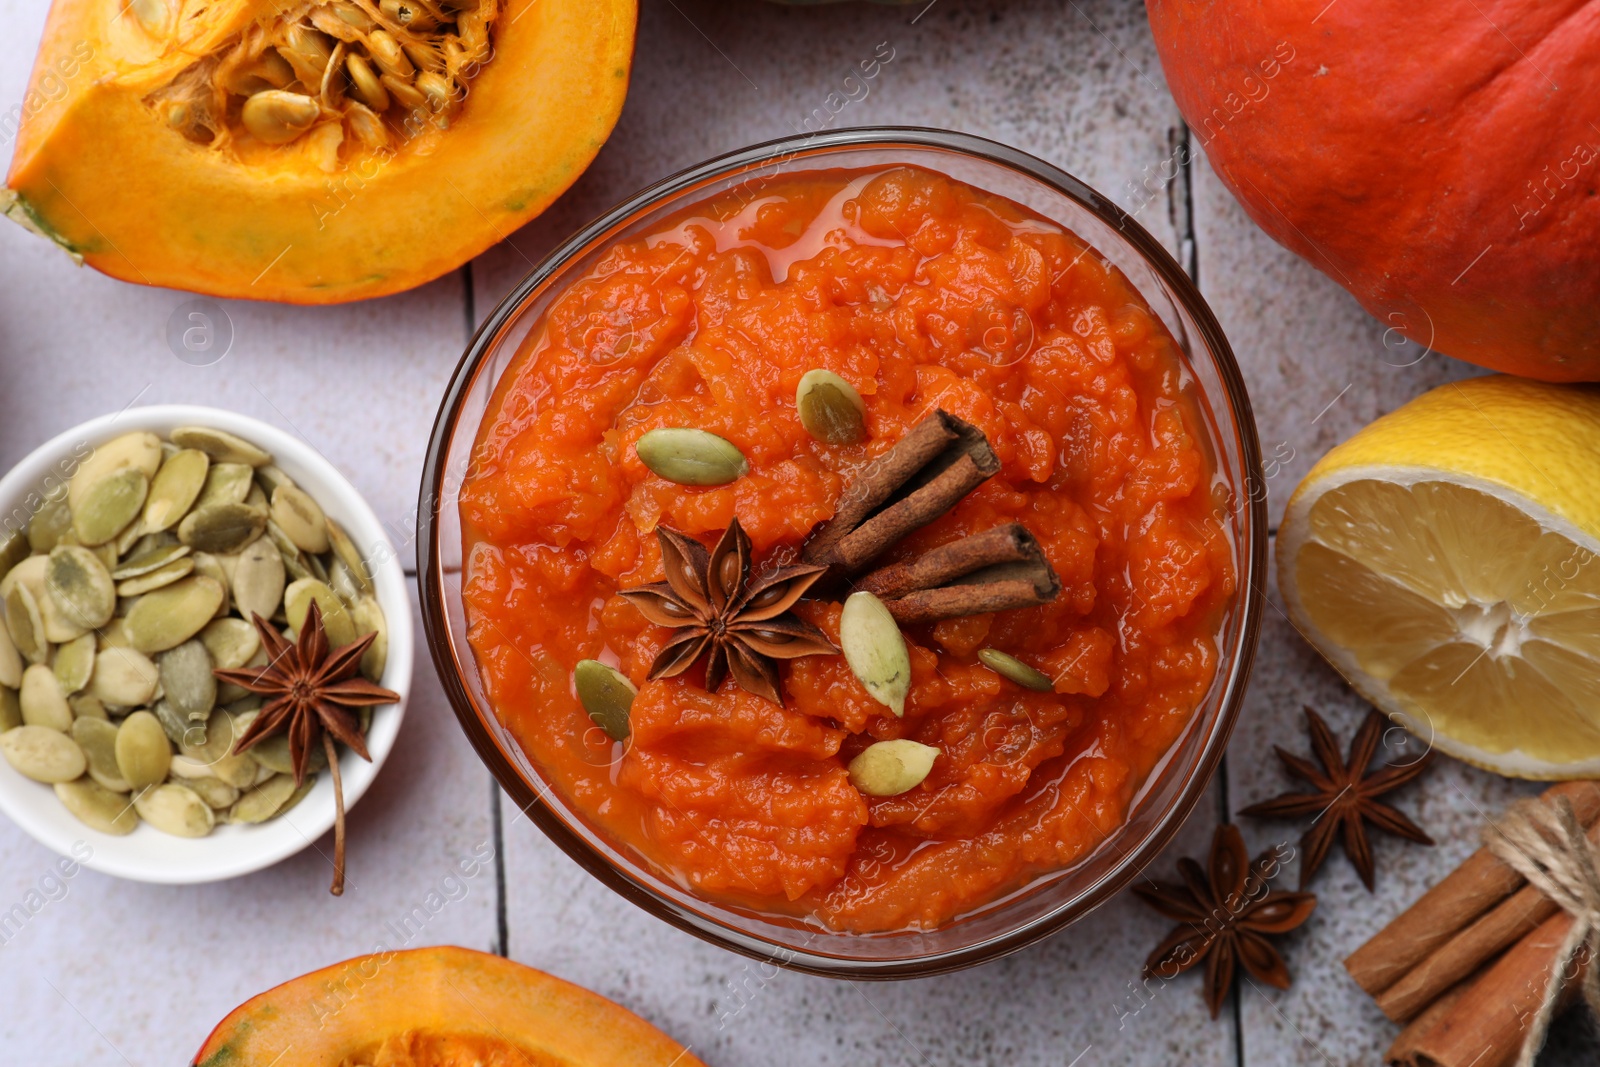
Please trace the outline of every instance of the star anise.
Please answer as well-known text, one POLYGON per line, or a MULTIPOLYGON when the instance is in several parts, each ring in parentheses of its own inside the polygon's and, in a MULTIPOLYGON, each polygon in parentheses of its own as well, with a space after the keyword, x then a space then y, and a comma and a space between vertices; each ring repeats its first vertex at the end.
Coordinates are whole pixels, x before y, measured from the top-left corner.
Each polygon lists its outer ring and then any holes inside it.
POLYGON ((729 673, 743 689, 782 705, 776 660, 839 652, 820 630, 789 613, 791 608, 826 571, 824 566, 796 565, 778 567, 763 575, 751 575, 751 544, 736 518, 710 553, 694 538, 664 526, 657 527, 666 581, 620 591, 649 621, 676 631, 653 661, 648 676, 651 680, 675 676, 689 669, 703 655, 707 657, 705 688, 714 694, 729 673))
POLYGON ((1341 759, 1336 738, 1318 713, 1308 706, 1305 710, 1314 755, 1322 765, 1321 769, 1275 745, 1275 751, 1290 774, 1311 784, 1316 792, 1287 794, 1243 808, 1244 815, 1267 818, 1317 817, 1301 839, 1300 888, 1304 888, 1323 863, 1337 837, 1369 892, 1374 889, 1374 860, 1366 824, 1425 845, 1434 845, 1432 838, 1403 813, 1376 798, 1415 779, 1431 763, 1432 751, 1407 764, 1386 766, 1374 773, 1367 773, 1386 726, 1385 716, 1375 710, 1370 711, 1351 743, 1348 760, 1341 759))
POLYGON ((1279 989, 1288 989, 1291 979, 1286 963, 1269 938, 1294 930, 1308 919, 1318 903, 1313 893, 1272 891, 1267 887, 1279 860, 1269 852, 1250 862, 1240 830, 1232 824, 1223 824, 1214 833, 1207 870, 1187 856, 1177 861, 1183 884, 1153 883, 1134 887, 1135 892, 1162 915, 1180 922, 1148 957, 1143 971, 1146 978, 1170 979, 1205 960, 1206 974, 1203 995, 1212 1017, 1216 1017, 1233 984, 1238 966, 1259 981, 1279 989))
POLYGON ((216 678, 268 698, 254 720, 236 742, 233 751, 241 754, 259 741, 285 732, 297 787, 304 782, 312 750, 320 740, 326 753, 334 786, 336 806, 334 876, 331 891, 335 896, 343 893, 345 856, 345 815, 338 755, 334 745, 335 737, 362 758, 371 762, 355 709, 398 701, 401 695, 357 676, 361 658, 376 636, 371 634, 330 653, 319 605, 313 600, 293 645, 257 613, 252 621, 268 654, 268 663, 260 668, 214 669, 216 678))

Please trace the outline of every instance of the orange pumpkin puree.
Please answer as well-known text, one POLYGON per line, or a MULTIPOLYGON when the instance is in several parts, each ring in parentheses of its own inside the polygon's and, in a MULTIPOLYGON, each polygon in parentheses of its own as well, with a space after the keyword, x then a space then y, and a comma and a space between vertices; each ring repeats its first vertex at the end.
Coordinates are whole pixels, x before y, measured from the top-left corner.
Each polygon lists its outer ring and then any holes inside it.
MULTIPOLYGON (((1191 718, 1216 673, 1218 618, 1235 591, 1231 546, 1219 522, 1207 435, 1176 345, 1130 282, 1076 235, 1010 202, 925 170, 902 168, 878 172, 812 171, 775 179, 749 204, 724 195, 683 211, 645 237, 621 242, 557 297, 497 386, 460 499, 468 549, 464 589, 470 637, 492 706, 531 758, 593 823, 670 877, 707 897, 856 932, 936 927, 1088 855, 1124 823, 1136 791, 1191 718), (760 563, 797 548, 826 519, 847 479, 937 406, 983 429, 1003 469, 881 563, 1013 520, 1035 533, 1064 588, 1050 605, 907 628, 914 677, 903 720, 870 698, 840 655, 783 662, 785 708, 728 683, 715 695, 700 688, 704 670, 653 683, 645 675, 670 632, 647 622, 616 590, 663 579, 654 527, 663 522, 711 544, 737 514, 760 563), (698 426, 738 445, 750 471, 726 487, 685 488, 650 473, 632 447, 648 429, 698 426), (794 409, 797 381, 813 367, 839 373, 865 398, 868 439, 858 446, 828 447, 807 435, 794 409), (874 740, 906 737, 941 751, 923 784, 898 797, 865 798, 848 781, 846 763, 874 740), (638 685, 628 742, 614 745, 584 714, 570 672, 585 657, 614 663, 638 685), (979 664, 975 653, 990 646, 1017 656, 1055 679, 1053 693, 1026 691, 979 664)), ((797 610, 837 642, 840 604, 803 600, 797 610)))

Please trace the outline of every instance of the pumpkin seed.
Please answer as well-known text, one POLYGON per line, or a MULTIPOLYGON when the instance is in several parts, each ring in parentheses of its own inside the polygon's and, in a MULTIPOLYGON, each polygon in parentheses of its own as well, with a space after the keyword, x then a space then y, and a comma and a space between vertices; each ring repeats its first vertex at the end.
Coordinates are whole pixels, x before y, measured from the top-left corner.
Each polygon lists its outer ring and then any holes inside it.
POLYGON ((367 36, 365 43, 369 54, 382 71, 403 78, 409 78, 415 73, 415 68, 403 51, 398 41, 390 34, 383 30, 375 30, 367 36))
POLYGON ((371 574, 364 558, 344 529, 334 520, 330 518, 326 522, 329 544, 335 556, 349 571, 363 593, 371 594, 374 590, 371 574))
POLYGON ((5 617, 6 613, 0 604, 0 686, 14 689, 20 687, 23 668, 22 657, 11 638, 8 624, 5 617))
POLYGON ((81 547, 61 545, 50 551, 45 590, 70 622, 92 629, 105 625, 112 618, 116 605, 117 593, 110 574, 93 552, 81 547))
POLYGON ((81 692, 68 697, 69 706, 73 712, 75 719, 87 719, 108 720, 109 716, 102 701, 91 694, 81 692))
POLYGON ((179 524, 178 535, 181 542, 199 551, 214 553, 224 553, 238 551, 261 534, 267 525, 267 512, 243 503, 217 503, 198 508, 187 515, 179 524))
POLYGON ((232 463, 243 463, 253 467, 261 467, 273 461, 271 455, 253 444, 225 431, 203 427, 188 426, 174 429, 170 435, 172 442, 181 448, 195 448, 207 453, 215 462, 232 463))
POLYGON ((273 817, 282 817, 298 805, 312 789, 316 783, 317 776, 309 773, 302 784, 298 786, 286 801, 279 808, 273 817))
POLYGON ((161 439, 154 434, 147 432, 136 432, 120 436, 99 446, 80 463, 69 484, 69 503, 74 515, 81 511, 87 492, 109 475, 125 469, 134 469, 142 472, 148 480, 158 472, 163 457, 161 439))
POLYGON ((848 777, 860 792, 869 796, 884 797, 899 795, 919 785, 929 773, 941 750, 907 739, 876 741, 854 758, 848 766, 848 777))
POLYGON ((241 463, 215 463, 209 468, 203 490, 193 506, 197 508, 218 504, 244 504, 254 487, 253 468, 241 463))
POLYGON ((300 81, 309 86, 319 85, 331 57, 331 47, 323 35, 310 27, 297 23, 287 27, 285 43, 276 47, 279 54, 291 65, 300 81))
POLYGON ((85 490, 81 502, 73 507, 74 533, 84 546, 98 546, 114 539, 128 527, 140 513, 148 493, 149 479, 142 469, 123 468, 100 479, 85 490))
MULTIPOLYGON (((239 789, 247 789, 255 785, 260 769, 260 764, 243 754, 228 754, 209 764, 213 776, 239 789)), ((243 727, 239 727, 239 733, 243 733, 243 727)))
POLYGON ((257 615, 270 619, 282 602, 285 585, 285 564, 282 556, 270 537, 259 537, 246 546, 240 554, 233 578, 232 587, 234 604, 241 615, 247 620, 257 615))
POLYGON ((205 645, 199 639, 191 639, 162 654, 157 659, 160 678, 166 701, 176 710, 191 720, 202 721, 207 719, 215 706, 217 686, 212 671, 212 659, 205 645))
MULTIPOLYGON (((249 756, 264 768, 278 774, 293 774, 287 733, 280 733, 256 742, 247 751, 249 756)), ((324 746, 316 745, 309 750, 308 771, 312 772, 327 769, 327 759, 324 746)))
POLYGON ((579 699, 592 721, 614 741, 625 741, 630 733, 630 710, 638 689, 625 674, 597 660, 585 659, 577 664, 573 673, 575 690, 579 699))
POLYGON ((173 778, 196 779, 212 777, 209 765, 200 759, 180 753, 172 757, 169 773, 173 778))
POLYGON ((44 581, 48 568, 48 559, 44 556, 30 556, 13 566, 0 581, 0 596, 6 596, 19 584, 27 586, 36 598, 43 593, 44 581))
POLYGON ((389 146, 390 138, 388 130, 376 113, 362 103, 351 101, 345 112, 345 119, 355 137, 365 147, 371 149, 382 149, 389 146))
POLYGON ((412 113, 426 112, 427 108, 427 99, 408 79, 388 73, 381 73, 378 78, 381 84, 395 102, 406 111, 412 113))
POLYGON ((15 531, 0 538, 0 576, 7 575, 19 564, 28 558, 31 552, 31 547, 25 534, 15 531))
POLYGON ((66 809, 77 819, 92 829, 119 837, 130 833, 138 826, 139 818, 129 797, 107 789, 92 779, 79 779, 71 782, 58 782, 53 786, 55 794, 66 809))
POLYGON ((372 597, 362 597, 350 611, 358 639, 370 633, 375 635, 373 642, 362 656, 359 671, 372 682, 379 682, 386 668, 388 649, 388 630, 386 617, 380 605, 372 597))
POLYGON ((128 612, 123 621, 133 649, 149 654, 172 648, 194 636, 212 619, 227 596, 221 582, 203 575, 192 575, 141 597, 128 612))
POLYGON ((1049 677, 1035 668, 1004 652, 993 648, 986 648, 978 651, 978 659, 996 673, 1018 685, 1033 691, 1046 692, 1053 692, 1053 682, 1049 677))
POLYGON ((321 609, 322 621, 330 647, 336 649, 349 644, 356 639, 355 625, 347 609, 332 589, 322 582, 307 578, 290 584, 284 594, 284 606, 291 632, 298 635, 305 621, 311 601, 315 600, 321 609))
POLYGON ((93 673, 97 648, 96 634, 87 633, 72 641, 65 643, 56 650, 53 666, 53 671, 62 692, 67 696, 77 693, 88 685, 93 673))
POLYGON ((297 548, 306 553, 320 554, 329 551, 329 540, 325 517, 321 508, 310 496, 296 486, 283 483, 274 492, 271 499, 271 518, 297 548))
POLYGON ((207 836, 215 826, 215 813, 196 792, 176 783, 167 783, 135 795, 134 804, 138 815, 158 830, 178 837, 195 838, 207 836))
POLYGON ((150 710, 157 718, 169 740, 183 752, 188 752, 187 745, 205 743, 206 725, 191 722, 164 700, 160 700, 151 705, 150 710))
POLYGON ((178 522, 192 507, 209 481, 210 458, 198 449, 184 449, 175 453, 164 462, 152 481, 143 514, 143 525, 146 532, 165 531, 178 522))
POLYGON ((181 783, 196 793, 214 810, 219 811, 227 809, 240 799, 241 793, 240 789, 214 777, 204 776, 193 778, 185 778, 181 783))
POLYGON ((910 664, 908 651, 898 625, 883 602, 869 592, 860 591, 850 595, 845 601, 840 620, 840 644, 850 668, 875 701, 887 705, 896 717, 902 716, 910 685, 910 664))
POLYGON ((0 735, 0 752, 15 770, 32 780, 50 784, 73 781, 83 775, 87 767, 87 761, 82 749, 63 732, 39 725, 21 725, 0 735))
POLYGON ((85 718, 73 721, 70 735, 83 751, 87 761, 89 775, 99 786, 116 793, 128 793, 132 787, 122 773, 116 754, 116 741, 120 733, 119 728, 106 720, 85 718))
MULTIPOLYGON (((140 596, 172 584, 196 570, 195 559, 185 556, 177 558, 166 564, 139 576, 127 579, 117 584, 116 591, 119 596, 128 598, 140 596)), ((187 546, 181 546, 188 553, 187 546)))
POLYGON ((276 774, 263 783, 244 793, 229 812, 229 822, 251 824, 260 823, 274 816, 294 792, 296 787, 294 778, 290 775, 276 774))
POLYGON ((450 120, 460 108, 464 95, 447 76, 437 72, 428 71, 417 75, 416 85, 427 100, 429 109, 434 115, 434 122, 440 129, 448 129, 450 120))
POLYGON ((254 470, 255 483, 262 489, 265 495, 269 497, 282 484, 294 485, 293 480, 279 467, 270 463, 254 470))
POLYGON ((341 560, 329 554, 326 569, 328 576, 327 583, 345 604, 348 608, 352 608, 363 596, 362 591, 341 560))
POLYGON ((236 618, 223 618, 212 621, 200 633, 200 640, 216 668, 227 670, 242 668, 256 653, 261 647, 259 635, 251 624, 236 618))
POLYGON ((669 427, 651 430, 639 438, 635 445, 636 453, 645 466, 660 477, 678 484, 697 486, 712 486, 730 483, 748 472, 748 465, 744 456, 736 446, 722 437, 702 430, 684 427, 669 427))
MULTIPOLYGON (((132 649, 132 644, 127 635, 123 618, 117 617, 98 631, 99 648, 103 650, 114 648, 132 649)), ((124 610, 124 605, 119 601, 119 611, 124 610)))
MULTIPOLYGON (((239 711, 238 702, 251 700, 253 695, 241 687, 228 683, 219 683, 218 703, 228 705, 230 710, 239 711)), ((265 647, 258 647, 256 653, 246 662, 245 667, 263 667, 269 662, 265 647)))
POLYGON ((23 724, 18 691, 10 687, 0 686, 0 733, 6 732, 23 724))
POLYGON ((24 724, 43 726, 65 733, 71 728, 73 717, 65 695, 52 669, 42 664, 34 664, 25 669, 19 694, 19 702, 24 724))
POLYGON ((812 437, 826 444, 847 445, 859 443, 866 438, 865 406, 861 396, 849 382, 828 370, 814 369, 803 375, 796 390, 796 405, 801 423, 812 437))
POLYGON ((192 549, 175 541, 146 544, 142 538, 141 543, 128 558, 110 571, 114 580, 121 581, 152 573, 189 555, 192 549))
POLYGON ((39 554, 47 554, 60 543, 63 537, 72 532, 72 515, 68 500, 65 486, 49 495, 35 513, 27 528, 27 539, 32 552, 39 554))
POLYGON ((27 585, 19 582, 7 593, 5 601, 7 630, 18 652, 32 663, 42 663, 49 655, 49 646, 44 635, 44 626, 37 602, 27 585))
POLYGON ((129 708, 143 706, 154 698, 159 679, 159 671, 155 663, 138 650, 129 648, 103 648, 96 656, 94 669, 89 686, 89 694, 111 707, 129 708))
POLYGON ((220 618, 229 614, 231 598, 229 594, 230 582, 227 572, 221 561, 223 557, 205 552, 197 552, 193 554, 194 574, 214 580, 223 591, 222 599, 212 618, 220 618))
POLYGON ((352 92, 358 100, 377 112, 386 111, 390 104, 390 99, 378 76, 364 58, 352 52, 345 57, 346 72, 350 80, 352 92))
POLYGON ((115 741, 115 757, 122 777, 136 791, 164 782, 168 776, 172 754, 171 744, 158 719, 150 712, 141 710, 130 714, 119 727, 115 741))
POLYGON ((439 24, 426 9, 408 0, 380 0, 379 7, 380 12, 395 22, 408 29, 420 33, 435 27, 439 24))

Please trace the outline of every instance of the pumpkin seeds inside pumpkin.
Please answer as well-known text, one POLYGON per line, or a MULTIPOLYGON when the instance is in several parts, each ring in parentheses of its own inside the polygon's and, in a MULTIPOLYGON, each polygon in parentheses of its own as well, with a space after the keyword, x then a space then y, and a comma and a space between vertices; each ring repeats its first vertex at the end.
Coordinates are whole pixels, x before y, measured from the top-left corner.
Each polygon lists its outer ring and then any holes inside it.
POLYGON ((56 651, 53 665, 53 671, 63 693, 68 697, 81 691, 88 685, 93 673, 97 649, 97 639, 95 633, 87 633, 72 641, 62 644, 56 651))
POLYGON ((124 625, 133 648, 147 654, 172 648, 194 636, 215 616, 226 595, 220 582, 204 575, 192 575, 141 597, 124 617, 124 625))
POLYGON ((801 423, 811 436, 828 445, 855 445, 866 438, 864 402, 854 387, 838 375, 826 370, 814 369, 806 373, 797 385, 796 406, 801 423))
POLYGON ((98 784, 111 792, 126 793, 133 788, 123 775, 116 756, 116 740, 120 732, 118 727, 105 720, 86 718, 73 721, 71 736, 84 752, 88 765, 88 774, 98 784))
POLYGON ((882 601, 868 591, 858 591, 846 599, 840 618, 840 645, 850 668, 873 699, 887 706, 898 717, 903 716, 911 678, 909 655, 904 639, 892 615, 882 601))
POLYGON ((143 470, 129 467, 108 474, 84 489, 81 502, 73 507, 74 532, 83 546, 97 546, 113 540, 129 526, 140 513, 147 498, 149 479, 143 470))
POLYGON ((171 745, 157 718, 149 711, 138 711, 129 715, 119 727, 115 743, 116 761, 122 777, 135 791, 157 785, 167 779, 172 753, 171 745))
POLYGON ((83 775, 88 764, 82 749, 63 732, 38 725, 21 725, 0 735, 0 754, 21 774, 36 781, 47 783, 70 782, 83 775))
POLYGON ((25 724, 45 727, 62 732, 70 730, 73 719, 71 709, 53 671, 43 664, 33 664, 25 670, 19 692, 19 701, 22 718, 25 724))
POLYGON ((164 462, 152 482, 143 513, 143 524, 145 531, 150 533, 167 530, 178 522, 194 504, 207 484, 210 460, 206 454, 196 449, 184 449, 175 453, 164 462))
POLYGON ((132 833, 140 821, 133 803, 126 795, 108 789, 91 778, 53 784, 54 792, 62 804, 78 820, 93 829, 103 833, 120 836, 132 833))
POLYGON ((878 797, 895 796, 914 788, 926 778, 941 750, 905 738, 875 742, 855 757, 847 767, 850 780, 862 794, 878 797))
POLYGON ((748 464, 742 452, 731 442, 707 431, 685 427, 668 427, 651 430, 640 437, 634 448, 642 463, 658 476, 678 484, 697 486, 712 486, 730 483, 748 472, 748 464))
POLYGON ((263 510, 242 503, 219 503, 201 507, 189 513, 178 526, 179 541, 198 551, 213 553, 229 553, 238 551, 261 534, 266 527, 268 515, 263 510))
POLYGON ((47 593, 69 621, 89 629, 99 628, 109 622, 115 612, 117 593, 111 576, 95 553, 81 547, 60 545, 50 552, 46 584, 47 593))
POLYGON ((170 435, 172 442, 182 448, 195 448, 204 452, 217 462, 232 463, 241 463, 254 467, 264 466, 272 461, 271 455, 258 447, 228 432, 211 428, 190 426, 175 428, 170 435))
POLYGON ((590 718, 615 742, 625 741, 631 732, 630 719, 631 707, 638 689, 625 674, 597 660, 587 659, 579 661, 574 670, 574 687, 579 699, 590 718))
POLYGON ((215 814, 198 794, 182 785, 169 782, 136 795, 134 802, 138 814, 153 827, 174 836, 195 838, 207 836, 215 826, 215 814))

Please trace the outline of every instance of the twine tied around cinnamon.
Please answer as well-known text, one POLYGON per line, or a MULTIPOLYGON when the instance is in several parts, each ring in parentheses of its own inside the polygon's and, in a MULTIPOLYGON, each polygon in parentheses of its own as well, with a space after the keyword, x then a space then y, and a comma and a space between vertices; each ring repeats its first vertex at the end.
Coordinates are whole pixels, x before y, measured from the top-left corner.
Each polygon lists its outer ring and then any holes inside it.
MULTIPOLYGON (((1543 1042, 1566 980, 1576 973, 1570 970, 1574 963, 1600 959, 1600 849, 1589 842, 1568 798, 1560 797, 1549 803, 1526 799, 1513 805, 1498 822, 1487 823, 1482 832, 1483 843, 1493 854, 1524 877, 1535 888, 1573 917, 1573 925, 1558 952, 1538 1010, 1526 1034, 1516 1067, 1531 1067, 1543 1042)), ((1584 966, 1581 991, 1591 1008, 1600 1014, 1600 965, 1584 966)))

